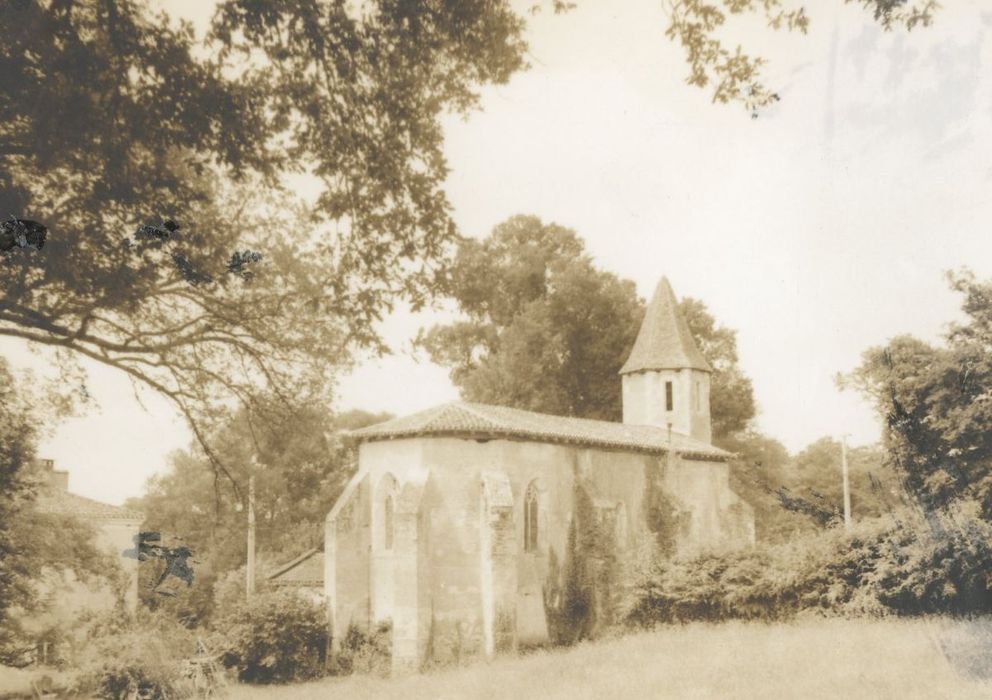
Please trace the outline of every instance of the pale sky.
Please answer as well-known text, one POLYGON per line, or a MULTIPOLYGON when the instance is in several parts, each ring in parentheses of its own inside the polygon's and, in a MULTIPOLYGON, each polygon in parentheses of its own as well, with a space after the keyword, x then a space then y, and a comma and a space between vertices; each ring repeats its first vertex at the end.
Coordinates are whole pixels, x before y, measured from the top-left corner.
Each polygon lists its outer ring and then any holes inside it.
MULTIPOLYGON (((531 70, 484 94, 483 111, 447 122, 448 192, 462 232, 481 237, 509 216, 524 212, 576 229, 601 268, 635 281, 644 297, 665 274, 678 295, 703 299, 719 322, 737 330, 741 366, 753 382, 759 409, 757 427, 795 451, 821 436, 849 433, 852 444, 872 442, 880 435, 877 418, 858 396, 836 390, 832 377, 856 366, 864 349, 906 332, 934 342, 958 312, 959 298, 947 289, 943 271, 969 265, 981 277, 992 277, 992 161, 992 42, 986 43, 992 16, 978 1, 954 0, 929 29, 883 33, 863 10, 831 0, 817 0, 808 37, 777 35, 752 22, 735 37, 768 58, 767 82, 783 96, 775 108, 753 121, 738 107, 714 106, 705 92, 684 85, 686 66, 680 50, 664 37, 666 21, 660 0, 579 0, 578 9, 560 17, 547 12, 530 19, 531 70)), ((141 493, 147 477, 165 468, 169 451, 188 445, 189 433, 165 401, 145 392, 141 408, 125 378, 97 367, 89 384, 101 407, 62 425, 42 445, 41 453, 69 471, 73 491, 114 503, 141 493)), ((397 352, 386 360, 365 362, 341 383, 339 407, 407 414, 458 397, 444 370, 408 352, 411 337, 439 316, 400 313, 387 320, 381 331, 397 352)), ((1 341, 0 349, 17 367, 44 366, 13 341, 1 341)), ((165 2, 202 24, 207 2, 165 2)))

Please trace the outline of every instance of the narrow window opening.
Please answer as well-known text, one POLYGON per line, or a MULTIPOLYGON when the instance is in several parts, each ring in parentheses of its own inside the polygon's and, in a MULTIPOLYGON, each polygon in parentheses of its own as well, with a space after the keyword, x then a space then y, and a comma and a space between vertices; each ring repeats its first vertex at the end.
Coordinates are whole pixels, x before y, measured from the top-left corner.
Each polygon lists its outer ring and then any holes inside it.
POLYGON ((665 383, 666 397, 666 411, 672 411, 674 406, 673 395, 673 384, 670 380, 665 383))
POLYGON ((695 383, 694 404, 694 409, 698 412, 701 407, 701 382, 697 380, 695 383))
POLYGON ((537 491, 533 483, 527 490, 524 503, 524 547, 525 551, 530 552, 536 551, 538 546, 538 506, 537 491))

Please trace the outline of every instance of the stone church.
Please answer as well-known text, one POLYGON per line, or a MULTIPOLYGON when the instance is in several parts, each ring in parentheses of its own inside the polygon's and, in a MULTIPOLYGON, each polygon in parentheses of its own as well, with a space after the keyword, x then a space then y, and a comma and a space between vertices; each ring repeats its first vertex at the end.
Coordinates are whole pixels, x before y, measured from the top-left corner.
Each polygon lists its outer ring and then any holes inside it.
POLYGON ((421 669, 431 664, 581 636, 610 620, 618 586, 632 560, 649 552, 678 557, 709 550, 748 547, 754 543, 754 512, 729 487, 729 453, 711 445, 709 390, 712 370, 693 339, 667 279, 660 280, 631 353, 621 371, 623 423, 553 416, 499 406, 455 402, 352 432, 358 451, 358 469, 326 519, 324 587, 330 608, 333 654, 351 627, 367 633, 387 622, 391 627, 393 670, 421 669))

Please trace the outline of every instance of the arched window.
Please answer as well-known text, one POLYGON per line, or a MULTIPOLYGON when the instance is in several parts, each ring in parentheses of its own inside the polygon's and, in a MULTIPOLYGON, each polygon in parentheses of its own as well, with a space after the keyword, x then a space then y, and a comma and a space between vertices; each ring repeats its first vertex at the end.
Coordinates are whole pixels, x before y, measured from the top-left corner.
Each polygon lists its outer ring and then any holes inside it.
POLYGON ((538 545, 538 494, 536 484, 532 482, 525 493, 524 504, 524 547, 525 551, 530 552, 537 551, 538 545))
POLYGON ((384 549, 391 550, 393 546, 394 532, 394 501, 391 493, 385 497, 383 514, 384 538, 384 549))

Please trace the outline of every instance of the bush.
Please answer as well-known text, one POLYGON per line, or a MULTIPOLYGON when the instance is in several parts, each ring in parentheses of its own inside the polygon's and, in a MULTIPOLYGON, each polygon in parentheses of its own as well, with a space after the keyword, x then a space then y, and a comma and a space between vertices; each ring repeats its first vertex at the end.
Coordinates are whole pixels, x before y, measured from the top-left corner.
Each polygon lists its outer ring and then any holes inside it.
POLYGON ((314 678, 323 674, 326 655, 328 625, 325 605, 316 604, 290 591, 277 591, 256 594, 249 603, 242 601, 221 612, 215 624, 224 664, 237 670, 239 680, 254 683, 287 682, 314 678))
POLYGON ((384 677, 388 676, 391 668, 392 626, 390 621, 381 622, 369 635, 354 625, 350 625, 341 643, 341 647, 334 656, 331 671, 335 675, 348 675, 354 673, 373 675, 384 677))
POLYGON ((211 588, 212 614, 222 617, 239 607, 247 599, 246 586, 247 579, 245 566, 241 566, 216 576, 211 588))
POLYGON ((885 517, 862 523, 849 534, 839 527, 786 545, 759 547, 749 551, 719 556, 709 555, 687 560, 657 560, 637 576, 627 601, 626 622, 638 627, 657 623, 738 619, 779 620, 810 612, 831 615, 916 615, 940 613, 961 615, 992 612, 990 580, 992 573, 992 527, 973 517, 944 518, 941 523, 911 525, 912 520, 885 517))
POLYGON ((116 628, 110 627, 99 630, 98 635, 90 639, 78 659, 80 688, 98 698, 117 700, 121 698, 139 697, 151 700, 170 700, 193 697, 193 690, 182 671, 182 660, 193 655, 195 651, 195 640, 189 631, 180 625, 157 616, 145 616, 132 624, 116 628))
POLYGON ((945 523, 937 534, 895 530, 891 537, 876 545, 881 551, 876 565, 864 579, 882 605, 898 614, 942 613, 956 615, 966 615, 992 612, 992 525, 974 518, 958 523, 945 523))

